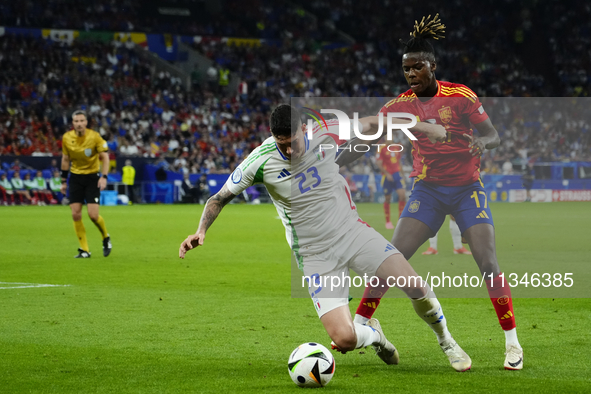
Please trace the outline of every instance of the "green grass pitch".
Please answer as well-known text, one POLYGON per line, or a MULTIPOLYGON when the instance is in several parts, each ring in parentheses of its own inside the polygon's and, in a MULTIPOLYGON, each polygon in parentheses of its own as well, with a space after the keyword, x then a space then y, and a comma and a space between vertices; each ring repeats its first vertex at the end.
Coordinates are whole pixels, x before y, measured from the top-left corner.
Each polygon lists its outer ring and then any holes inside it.
MULTIPOLYGON (((0 320, 0 393, 88 393, 299 392, 287 373, 287 357, 302 342, 314 341, 330 345, 309 298, 291 298, 289 251, 282 226, 272 205, 228 205, 208 233, 204 248, 189 252, 185 261, 178 258, 179 243, 197 228, 202 206, 152 206, 101 207, 114 247, 111 257, 103 258, 98 231, 85 215, 84 219, 93 258, 85 260, 72 259, 78 248, 68 207, 0 207, 0 320), (61 287, 22 287, 36 284, 69 285, 61 287)), ((504 371, 504 337, 488 298, 441 298, 451 332, 473 359, 473 371, 461 374, 453 371, 436 342, 435 336, 415 314, 408 299, 385 299, 376 314, 386 333, 402 354, 399 366, 385 366, 370 349, 335 355, 336 373, 325 392, 440 392, 471 393, 588 392, 591 387, 590 366, 591 300, 587 298, 517 298, 515 304, 519 338, 526 354, 523 371, 504 371)), ((591 203, 553 203, 549 204, 495 204, 492 208, 496 224, 498 256, 504 272, 526 264, 545 272, 563 272, 569 263, 580 268, 589 264, 591 203)), ((478 272, 470 256, 454 256, 446 224, 439 236, 439 256, 416 256, 410 261, 422 275, 429 264, 440 264, 441 269, 455 266, 471 273, 478 272)), ((381 204, 360 204, 360 215, 388 238, 392 235, 384 230, 381 204)), ((357 307, 357 298, 351 304, 352 312, 357 307)), ((581 272, 574 279, 586 280, 581 272)))

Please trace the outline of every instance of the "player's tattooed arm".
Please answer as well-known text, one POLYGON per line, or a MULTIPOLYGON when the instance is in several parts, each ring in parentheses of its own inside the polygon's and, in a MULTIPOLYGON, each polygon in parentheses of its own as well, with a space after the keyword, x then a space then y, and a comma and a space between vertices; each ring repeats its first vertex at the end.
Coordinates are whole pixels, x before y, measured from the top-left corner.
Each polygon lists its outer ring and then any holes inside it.
POLYGON ((179 250, 179 257, 184 258, 186 253, 190 250, 198 246, 202 246, 204 242, 205 234, 210 226, 214 222, 224 206, 232 200, 235 196, 228 189, 225 184, 220 191, 208 199, 201 217, 198 229, 196 233, 188 236, 181 244, 179 250))
POLYGON ((225 184, 220 191, 208 199, 203 212, 199 225, 198 232, 203 229, 203 232, 206 232, 217 217, 225 205, 229 203, 235 196, 234 194, 230 192, 225 184))

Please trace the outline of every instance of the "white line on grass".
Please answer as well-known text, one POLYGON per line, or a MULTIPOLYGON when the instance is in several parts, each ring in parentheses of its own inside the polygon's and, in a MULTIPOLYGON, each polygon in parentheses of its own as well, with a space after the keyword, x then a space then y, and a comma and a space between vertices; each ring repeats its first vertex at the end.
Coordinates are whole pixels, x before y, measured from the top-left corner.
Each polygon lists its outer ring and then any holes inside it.
POLYGON ((65 287, 70 286, 70 285, 42 284, 31 283, 17 282, 0 282, 0 285, 22 285, 20 286, 14 286, 0 287, 0 289, 13 289, 28 288, 49 287, 65 287))

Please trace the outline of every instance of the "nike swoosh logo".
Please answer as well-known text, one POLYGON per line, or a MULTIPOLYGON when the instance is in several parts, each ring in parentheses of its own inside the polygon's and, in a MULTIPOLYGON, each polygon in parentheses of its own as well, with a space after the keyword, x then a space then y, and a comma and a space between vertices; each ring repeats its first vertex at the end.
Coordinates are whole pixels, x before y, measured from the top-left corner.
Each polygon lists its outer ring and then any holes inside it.
POLYGON ((508 362, 509 365, 514 368, 518 366, 519 366, 519 363, 520 365, 523 359, 521 358, 517 361, 519 362, 514 363, 508 362))

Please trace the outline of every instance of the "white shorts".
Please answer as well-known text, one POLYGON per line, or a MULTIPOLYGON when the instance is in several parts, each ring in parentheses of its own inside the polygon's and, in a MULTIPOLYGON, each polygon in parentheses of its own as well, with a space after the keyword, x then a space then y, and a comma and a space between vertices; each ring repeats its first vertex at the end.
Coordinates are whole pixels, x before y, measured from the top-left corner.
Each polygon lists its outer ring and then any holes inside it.
POLYGON ((348 304, 349 288, 351 284, 357 287, 364 286, 373 277, 380 266, 389 256, 400 253, 397 249, 378 232, 363 222, 357 222, 349 232, 334 245, 326 251, 312 255, 302 256, 304 277, 309 278, 309 292, 319 317, 336 308, 348 304), (352 280, 349 275, 350 268, 363 278, 352 280))

